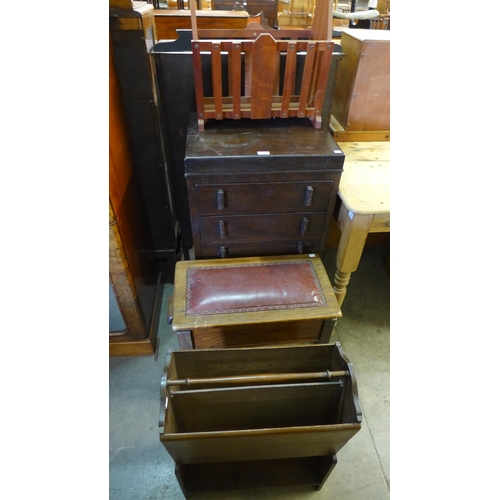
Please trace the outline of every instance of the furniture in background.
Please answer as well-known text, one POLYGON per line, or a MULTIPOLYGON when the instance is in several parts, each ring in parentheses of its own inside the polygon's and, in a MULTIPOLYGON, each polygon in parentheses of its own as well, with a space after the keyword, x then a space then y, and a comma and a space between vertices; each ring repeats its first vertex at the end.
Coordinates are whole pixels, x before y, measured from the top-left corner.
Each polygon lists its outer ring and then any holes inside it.
POLYGON ((155 255, 153 241, 148 220, 146 202, 140 184, 140 178, 137 166, 133 160, 123 107, 116 77, 112 54, 112 46, 110 43, 109 74, 109 317, 110 321, 109 334, 109 355, 139 355, 153 354, 156 348, 157 332, 163 288, 160 269, 155 255))
MULTIPOLYGON (((196 16, 199 28, 204 29, 243 29, 247 26, 247 22, 250 18, 248 12, 244 11, 234 11, 230 10, 226 11, 196 10, 196 16)), ((154 10, 157 40, 173 39, 174 40, 178 38, 177 29, 191 29, 191 17, 190 10, 154 10)))
POLYGON ((132 160, 137 173, 138 182, 145 202, 147 223, 151 232, 153 247, 149 250, 157 261, 162 273, 162 281, 171 283, 179 250, 177 235, 179 230, 172 198, 170 165, 167 165, 163 130, 162 117, 158 111, 159 102, 155 82, 155 68, 149 52, 156 41, 153 6, 143 2, 132 2, 132 0, 110 0, 109 17, 109 28, 111 48, 110 55, 115 73, 118 90, 123 106, 125 125, 129 140, 132 160))
POLYGON ((198 492, 286 486, 308 486, 320 490, 337 463, 337 454, 361 428, 362 416, 354 370, 339 344, 322 345, 173 351, 166 365, 162 379, 159 428, 159 439, 175 462, 175 474, 185 496, 198 492))
POLYGON ((314 128, 308 119, 272 120, 235 120, 215 121, 204 131, 199 131, 195 114, 193 112, 186 145, 185 169, 196 259, 240 257, 246 256, 281 255, 324 252, 345 156, 328 130, 314 128))
POLYGON ((301 343, 329 343, 335 324, 341 313, 325 268, 317 254, 270 257, 259 257, 188 261, 177 262, 173 298, 170 305, 169 320, 178 337, 180 349, 202 349, 258 346, 301 343))
MULTIPOLYGON (((239 0, 245 10, 251 15, 256 15, 262 12, 263 17, 264 17, 269 25, 273 28, 277 27, 278 0, 239 0)), ((236 0, 211 0, 211 6, 212 10, 233 10, 235 6, 236 0)))
POLYGON ((340 142, 357 141, 379 141, 390 140, 390 31, 382 30, 349 29, 344 31, 341 36, 341 43, 345 57, 339 69, 333 96, 332 114, 330 122, 336 140, 340 142))
POLYGON ((151 260, 151 256, 146 255, 137 248, 142 242, 137 240, 137 233, 128 233, 128 231, 135 231, 137 227, 131 227, 126 217, 127 213, 122 217, 116 216, 110 201, 109 210, 109 356, 151 355, 158 352, 157 337, 163 291, 163 286, 156 262, 151 260))
POLYGON ((333 286, 340 307, 344 300, 351 273, 357 270, 368 233, 385 232, 390 232, 390 142, 351 142, 339 143, 346 156, 338 194, 338 201, 335 212, 335 217, 341 232, 340 240, 336 256, 336 270, 333 286))
POLYGON ((385 30, 390 30, 390 15, 381 15, 370 20, 370 28, 368 29, 385 30))

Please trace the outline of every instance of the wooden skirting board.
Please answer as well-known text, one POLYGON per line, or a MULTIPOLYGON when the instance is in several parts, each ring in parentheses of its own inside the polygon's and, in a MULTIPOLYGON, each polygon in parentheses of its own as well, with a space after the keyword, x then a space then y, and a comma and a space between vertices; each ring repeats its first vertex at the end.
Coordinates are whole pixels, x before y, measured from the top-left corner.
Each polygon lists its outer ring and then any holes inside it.
POLYGON ((338 122, 332 114, 330 120, 330 130, 332 131, 334 139, 338 142, 353 142, 390 141, 390 130, 364 131, 346 131, 338 122))

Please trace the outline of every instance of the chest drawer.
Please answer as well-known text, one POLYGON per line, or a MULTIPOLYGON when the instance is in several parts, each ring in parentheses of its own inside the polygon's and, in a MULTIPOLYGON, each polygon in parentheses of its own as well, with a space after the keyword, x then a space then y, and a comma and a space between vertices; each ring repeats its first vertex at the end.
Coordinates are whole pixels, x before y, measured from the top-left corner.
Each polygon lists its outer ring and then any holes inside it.
POLYGON ((199 217, 198 221, 201 240, 207 242, 256 241, 261 241, 300 237, 321 237, 324 228, 326 213, 310 212, 301 212, 303 213, 234 215, 199 217))
POLYGON ((298 238, 294 240, 266 241, 264 245, 259 241, 222 243, 202 243, 199 258, 207 259, 208 258, 223 258, 244 257, 249 255, 256 256, 275 256, 297 254, 310 254, 319 252, 321 240, 319 238, 313 239, 298 238))
POLYGON ((321 181, 242 183, 236 183, 201 185, 195 185, 196 201, 197 214, 204 215, 223 213, 235 214, 246 213, 288 212, 302 210, 327 210, 332 191, 333 180, 321 181))

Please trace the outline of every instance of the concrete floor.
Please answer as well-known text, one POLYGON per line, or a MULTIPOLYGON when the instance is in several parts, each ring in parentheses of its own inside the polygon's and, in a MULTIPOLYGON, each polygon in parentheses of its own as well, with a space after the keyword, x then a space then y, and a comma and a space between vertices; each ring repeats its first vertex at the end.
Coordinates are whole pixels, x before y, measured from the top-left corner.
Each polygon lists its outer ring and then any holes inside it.
MULTIPOLYGON (((390 249, 386 246, 365 247, 359 268, 352 276, 342 308, 343 316, 338 322, 332 341, 339 341, 353 365, 358 382, 359 396, 363 412, 363 427, 337 455, 338 463, 322 489, 318 491, 308 487, 256 489, 225 493, 198 493, 192 497, 201 500, 305 499, 318 500, 389 500, 390 470, 389 421, 390 384, 389 380, 390 336, 389 332, 390 282, 383 265, 390 249)), ((159 331, 160 345, 157 362, 153 357, 128 357, 110 358, 109 371, 109 441, 110 447, 109 470, 109 500, 180 500, 184 499, 174 473, 174 463, 159 440, 157 427, 160 405, 160 380, 168 350, 178 348, 177 340, 171 328, 166 322, 166 314, 162 314, 159 331)), ((335 250, 329 250, 323 260, 331 280, 334 275, 335 250)), ((164 291, 163 312, 174 287, 168 284, 164 291)))

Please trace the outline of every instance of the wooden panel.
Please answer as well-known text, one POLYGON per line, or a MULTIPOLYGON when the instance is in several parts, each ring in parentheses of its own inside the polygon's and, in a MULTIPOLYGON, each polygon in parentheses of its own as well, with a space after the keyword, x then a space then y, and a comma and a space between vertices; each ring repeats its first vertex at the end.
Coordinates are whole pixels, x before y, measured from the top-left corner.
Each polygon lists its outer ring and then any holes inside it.
POLYGON ((182 432, 205 432, 302 426, 311 426, 336 423, 333 409, 339 404, 343 386, 340 381, 318 383, 275 385, 177 391, 170 396, 175 400, 175 409, 182 432), (203 407, 203 413, 197 410, 203 407))
MULTIPOLYGON (((224 11, 218 11, 196 10, 196 17, 197 25, 199 29, 243 29, 246 27, 249 14, 243 11, 234 11, 230 10, 224 11)), ((177 29, 191 29, 191 19, 189 10, 154 10, 154 17, 156 26, 157 40, 165 40, 170 39, 174 40, 178 39, 177 29)))
POLYGON ((301 343, 318 342, 321 334, 323 324, 323 320, 310 320, 306 321, 284 322, 277 323, 259 324, 257 328, 253 325, 241 325, 225 327, 210 327, 197 330, 193 330, 192 335, 195 349, 223 348, 238 347, 251 347, 263 345, 279 345, 297 343, 301 343))
POLYGON ((109 213, 109 267, 110 279, 127 329, 122 333, 109 335, 109 354, 113 356, 153 354, 156 341, 156 336, 159 314, 158 300, 161 300, 163 289, 158 282, 159 275, 153 251, 153 242, 146 223, 147 215, 144 198, 140 189, 138 174, 133 158, 126 127, 126 122, 114 64, 113 47, 110 42, 109 49, 109 213))
POLYGON ((252 56, 252 80, 251 95, 252 99, 251 114, 251 119, 262 119, 271 118, 271 108, 276 71, 276 42, 271 35, 264 34, 259 36, 253 45, 252 56))
POLYGON ((334 90, 332 110, 332 114, 345 132, 362 131, 380 131, 387 132, 390 128, 390 44, 388 32, 377 30, 352 30, 353 32, 343 32, 341 42, 345 55, 339 69, 337 83, 334 90))
POLYGON ((332 114, 343 128, 347 129, 348 118, 352 100, 352 96, 362 47, 360 42, 354 38, 349 36, 342 36, 342 46, 345 56, 340 65, 334 89, 332 107, 332 114))
POLYGON ((292 486, 307 485, 319 487, 328 476, 336 463, 336 457, 329 455, 320 457, 302 457, 290 459, 283 459, 259 461, 228 462, 212 464, 189 464, 176 466, 176 475, 186 493, 191 493, 205 491, 214 491, 283 486, 292 486))
POLYGON ((386 41, 374 41, 366 40, 363 44, 362 54, 353 91, 354 96, 348 120, 351 125, 346 129, 359 131, 372 130, 390 130, 390 44, 386 41))
POLYGON ((247 430, 243 431, 226 431, 207 433, 186 433, 170 434, 168 429, 170 408, 170 404, 167 413, 167 433, 160 436, 161 441, 176 462, 187 463, 209 463, 225 461, 262 460, 289 458, 304 456, 336 455, 341 448, 361 429, 361 424, 344 424, 304 427, 247 430))

